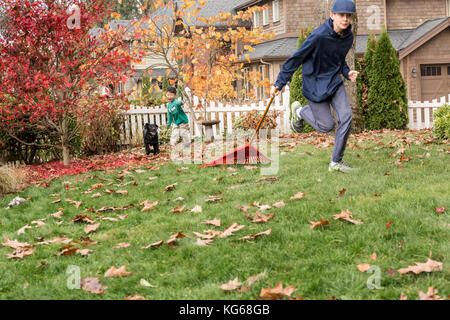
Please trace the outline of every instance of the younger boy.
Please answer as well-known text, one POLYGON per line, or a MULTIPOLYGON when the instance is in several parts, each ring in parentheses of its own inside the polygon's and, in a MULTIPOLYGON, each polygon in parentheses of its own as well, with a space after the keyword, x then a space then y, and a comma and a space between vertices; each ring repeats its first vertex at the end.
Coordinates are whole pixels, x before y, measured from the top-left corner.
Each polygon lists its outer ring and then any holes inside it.
POLYGON ((342 161, 352 122, 352 112, 341 76, 341 74, 348 80, 355 82, 358 75, 358 71, 350 71, 345 58, 353 43, 353 35, 350 24, 356 12, 355 3, 351 0, 335 0, 329 17, 324 24, 313 30, 301 47, 283 64, 277 80, 272 89, 272 95, 276 95, 292 77, 295 71, 302 65, 303 93, 309 104, 302 107, 298 102, 294 102, 292 106, 294 117, 291 125, 295 131, 302 133, 305 119, 316 130, 320 132, 329 132, 334 129, 335 123, 330 108, 332 106, 337 117, 338 125, 336 132, 332 160, 329 166, 329 171, 351 172, 355 170, 342 161))
POLYGON ((180 137, 181 137, 185 148, 189 146, 191 141, 189 130, 188 118, 182 108, 182 102, 176 99, 176 92, 177 92, 175 87, 169 87, 166 92, 166 97, 169 102, 167 105, 168 118, 167 129, 169 129, 173 121, 174 127, 171 134, 170 143, 172 146, 176 146, 180 137))

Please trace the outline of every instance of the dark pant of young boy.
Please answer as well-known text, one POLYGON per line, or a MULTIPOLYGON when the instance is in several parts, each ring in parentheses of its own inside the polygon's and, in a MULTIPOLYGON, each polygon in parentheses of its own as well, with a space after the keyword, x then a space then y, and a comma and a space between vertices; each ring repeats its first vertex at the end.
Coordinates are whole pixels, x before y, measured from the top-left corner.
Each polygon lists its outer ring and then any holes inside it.
POLYGON ((352 112, 345 89, 344 84, 341 84, 335 93, 325 101, 319 103, 313 102, 308 100, 309 105, 302 108, 300 114, 302 119, 308 122, 316 131, 323 132, 331 132, 336 124, 331 112, 330 105, 334 110, 337 118, 338 126, 336 131, 334 147, 332 155, 332 162, 340 162, 343 158, 351 126, 352 118, 352 112))

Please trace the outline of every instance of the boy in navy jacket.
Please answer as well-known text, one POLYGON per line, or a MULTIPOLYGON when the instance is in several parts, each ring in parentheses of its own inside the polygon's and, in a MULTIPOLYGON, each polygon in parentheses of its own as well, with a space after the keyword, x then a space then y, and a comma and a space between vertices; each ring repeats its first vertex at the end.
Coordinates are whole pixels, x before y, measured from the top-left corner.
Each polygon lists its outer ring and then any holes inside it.
POLYGON ((277 79, 272 89, 272 95, 277 95, 280 91, 291 78, 295 71, 302 65, 303 93, 309 104, 302 107, 298 102, 294 102, 291 107, 294 115, 291 125, 295 131, 302 133, 305 119, 316 130, 320 132, 330 132, 336 125, 330 109, 330 104, 333 108, 338 121, 332 158, 328 171, 350 172, 355 170, 342 161, 352 121, 352 113, 342 79, 341 74, 348 80, 355 82, 358 75, 357 71, 351 71, 344 59, 353 44, 353 34, 351 30, 351 22, 356 12, 356 7, 352 0, 335 0, 329 17, 324 24, 312 31, 301 47, 283 64, 277 79))

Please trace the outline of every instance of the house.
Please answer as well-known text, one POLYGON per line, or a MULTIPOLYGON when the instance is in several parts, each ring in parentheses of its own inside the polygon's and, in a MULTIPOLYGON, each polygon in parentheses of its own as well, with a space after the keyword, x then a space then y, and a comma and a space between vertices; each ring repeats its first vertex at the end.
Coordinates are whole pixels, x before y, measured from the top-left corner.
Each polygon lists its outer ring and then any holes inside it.
MULTIPOLYGON (((407 85, 407 96, 409 100, 428 100, 448 95, 450 90, 450 0, 357 0, 358 28, 356 44, 356 54, 362 56, 365 52, 367 41, 369 34, 380 34, 384 25, 391 38, 393 44, 398 53, 401 71, 407 85)), ((275 31, 276 37, 272 40, 256 45, 254 52, 249 52, 250 63, 246 63, 246 68, 257 71, 274 83, 284 61, 296 50, 298 36, 301 29, 318 26, 324 22, 316 20, 316 13, 320 8, 320 1, 312 0, 249 0, 237 6, 233 10, 245 10, 255 5, 262 6, 267 5, 268 9, 254 15, 253 28, 261 28, 265 31, 275 31)), ((261 89, 254 89, 258 99, 267 98, 267 92, 261 89)), ((244 83, 248 90, 254 90, 244 83)))

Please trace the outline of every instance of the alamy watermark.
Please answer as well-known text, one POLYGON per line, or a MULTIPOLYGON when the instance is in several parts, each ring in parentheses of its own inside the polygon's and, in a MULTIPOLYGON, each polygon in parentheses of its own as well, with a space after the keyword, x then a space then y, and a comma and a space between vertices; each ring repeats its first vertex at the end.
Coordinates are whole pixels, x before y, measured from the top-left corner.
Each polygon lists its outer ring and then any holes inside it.
POLYGON ((366 281, 367 288, 371 290, 378 289, 382 289, 381 284, 381 269, 377 266, 372 264, 366 272, 370 274, 374 273, 366 281))
POLYGON ((67 14, 70 15, 68 19, 67 20, 67 27, 71 30, 76 29, 80 29, 81 27, 81 15, 80 8, 77 6, 75 5, 71 5, 66 11, 67 14))
POLYGON ((68 289, 72 290, 76 289, 80 289, 81 271, 79 266, 73 265, 69 265, 66 270, 66 274, 70 276, 67 278, 66 285, 68 289))

